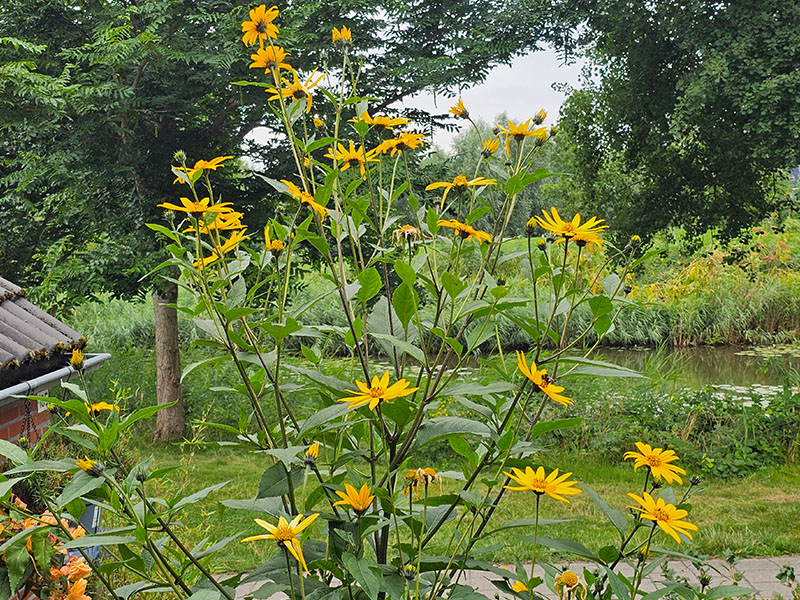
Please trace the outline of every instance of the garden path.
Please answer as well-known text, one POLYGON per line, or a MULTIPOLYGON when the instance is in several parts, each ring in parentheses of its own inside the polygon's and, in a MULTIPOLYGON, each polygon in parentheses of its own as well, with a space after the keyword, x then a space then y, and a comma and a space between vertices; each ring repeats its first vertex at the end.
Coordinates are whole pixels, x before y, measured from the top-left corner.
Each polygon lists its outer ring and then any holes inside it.
MULTIPOLYGON (((792 598, 791 590, 775 578, 784 565, 791 565, 800 577, 800 555, 740 559, 733 569, 742 575, 739 585, 757 590, 757 600, 771 600, 779 595, 788 600, 792 598)), ((490 582, 497 577, 482 571, 467 572, 466 581, 462 581, 489 598, 493 598, 498 591, 490 582)), ((709 562, 719 571, 709 570, 712 577, 711 586, 726 585, 731 583, 731 569, 724 560, 714 559, 709 562)), ((675 571, 676 575, 686 577, 691 584, 698 585, 697 572, 687 560, 669 561, 669 567, 675 571)), ((259 588, 265 582, 251 582, 238 587, 236 597, 242 599, 259 588)), ((641 590, 648 592, 656 589, 656 582, 662 579, 659 568, 652 575, 644 580, 641 590)), ((580 575, 585 567, 590 569, 594 566, 590 563, 575 562, 558 566, 568 567, 580 575)), ((556 599, 556 595, 543 584, 536 590, 546 597, 556 599)), ((633 570, 625 565, 620 569, 623 574, 630 577, 633 570)), ((544 578, 544 572, 538 565, 534 574, 544 578)), ((268 600, 278 600, 277 595, 268 600)))

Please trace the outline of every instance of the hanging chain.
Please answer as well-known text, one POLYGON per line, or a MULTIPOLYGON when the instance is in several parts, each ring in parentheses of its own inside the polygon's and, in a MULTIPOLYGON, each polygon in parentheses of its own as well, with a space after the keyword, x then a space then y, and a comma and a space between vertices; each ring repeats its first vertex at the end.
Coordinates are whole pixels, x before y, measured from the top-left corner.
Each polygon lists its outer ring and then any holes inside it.
POLYGON ((19 438, 26 437, 28 441, 29 446, 33 444, 36 440, 34 440, 34 435, 38 436, 36 431, 31 413, 31 403, 30 398, 25 398, 25 412, 20 431, 19 438))

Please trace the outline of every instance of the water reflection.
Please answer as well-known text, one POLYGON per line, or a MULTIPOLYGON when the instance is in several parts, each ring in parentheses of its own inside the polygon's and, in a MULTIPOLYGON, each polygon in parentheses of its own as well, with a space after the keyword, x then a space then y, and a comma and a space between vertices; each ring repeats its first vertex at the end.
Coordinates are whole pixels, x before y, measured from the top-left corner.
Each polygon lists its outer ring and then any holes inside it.
MULTIPOLYGON (((717 347, 704 347, 665 349, 661 352, 664 357, 677 362, 678 368, 677 382, 681 385, 697 388, 710 384, 724 384, 740 386, 746 386, 754 384, 769 385, 779 385, 783 383, 780 377, 771 370, 764 370, 765 357, 750 349, 724 346, 717 347)), ((604 348, 599 350, 597 356, 609 362, 640 371, 645 370, 647 361, 656 359, 657 350, 650 348, 604 348)), ((796 347, 793 354, 786 354, 783 359, 796 369, 800 369, 800 357, 796 347)))

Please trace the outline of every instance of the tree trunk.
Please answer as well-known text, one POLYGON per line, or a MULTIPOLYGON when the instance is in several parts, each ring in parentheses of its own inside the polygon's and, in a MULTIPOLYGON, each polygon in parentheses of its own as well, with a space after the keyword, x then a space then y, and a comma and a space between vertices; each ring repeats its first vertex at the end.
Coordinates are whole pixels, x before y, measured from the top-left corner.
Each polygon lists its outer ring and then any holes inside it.
POLYGON ((163 441, 179 439, 185 436, 186 431, 184 401, 182 397, 180 353, 178 339, 177 310, 169 305, 177 303, 178 291, 177 285, 170 283, 163 293, 156 290, 153 294, 157 383, 157 404, 162 405, 177 401, 173 406, 161 410, 157 413, 154 439, 163 441))

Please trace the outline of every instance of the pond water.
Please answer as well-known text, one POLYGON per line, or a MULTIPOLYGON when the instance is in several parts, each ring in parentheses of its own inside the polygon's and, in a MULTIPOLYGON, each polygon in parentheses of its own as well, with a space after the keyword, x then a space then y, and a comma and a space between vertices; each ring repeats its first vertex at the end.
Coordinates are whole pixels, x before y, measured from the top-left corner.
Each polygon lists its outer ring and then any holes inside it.
POLYGON ((781 377, 771 369, 764 369, 765 360, 769 356, 781 357, 787 364, 800 371, 800 346, 777 346, 753 349, 725 346, 708 347, 672 348, 662 350, 660 354, 653 348, 603 348, 597 351, 598 358, 639 371, 646 371, 648 361, 662 365, 660 371, 665 374, 672 367, 676 369, 677 381, 680 385, 695 388, 701 388, 709 384, 715 385, 742 386, 762 385, 773 386, 783 384, 781 377))

